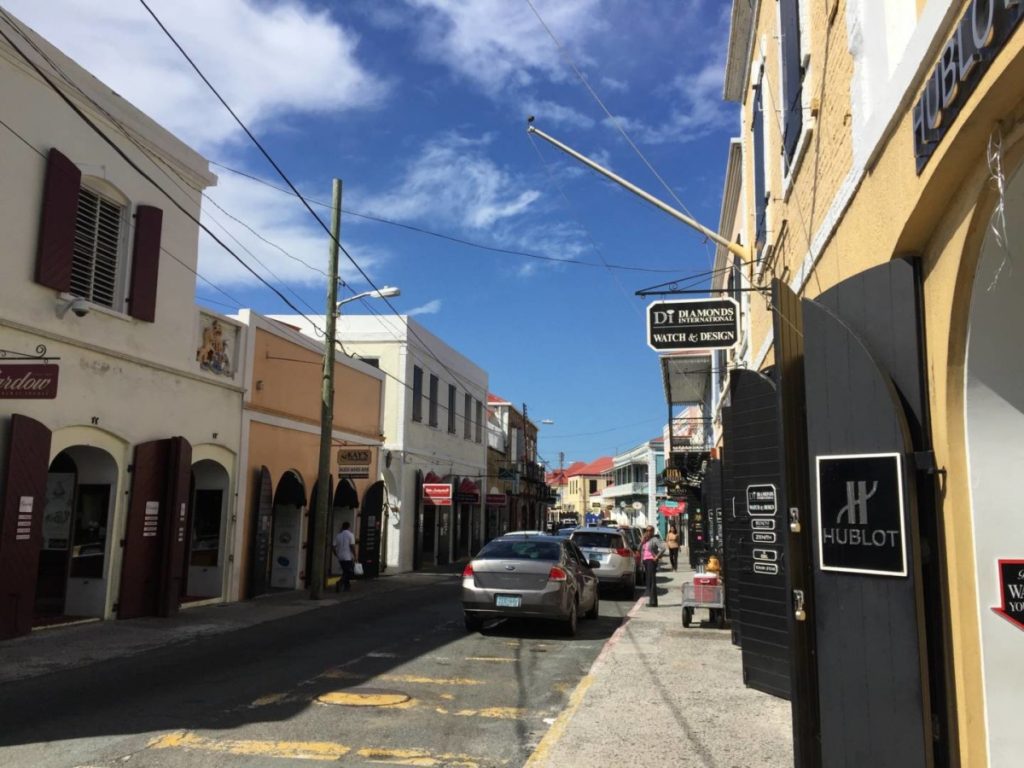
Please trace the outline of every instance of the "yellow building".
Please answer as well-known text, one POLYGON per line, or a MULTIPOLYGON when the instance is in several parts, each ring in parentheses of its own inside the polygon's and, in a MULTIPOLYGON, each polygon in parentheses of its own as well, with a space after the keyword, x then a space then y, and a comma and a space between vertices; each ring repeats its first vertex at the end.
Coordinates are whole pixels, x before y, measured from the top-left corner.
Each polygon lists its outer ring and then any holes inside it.
MULTIPOLYGON (((1015 476, 1024 463, 1024 353, 1014 335, 1024 328, 1024 54, 1024 4, 1015 0, 734 0, 723 96, 741 105, 741 138, 731 155, 720 231, 751 249, 746 263, 719 249, 719 289, 736 275, 752 297, 745 307, 745 345, 736 362, 774 378, 784 401, 790 386, 806 387, 808 462, 784 472, 804 471, 813 547, 808 547, 819 597, 863 586, 891 613, 905 596, 914 615, 905 629, 920 653, 864 658, 866 681, 873 663, 900 670, 917 664, 907 700, 877 702, 895 721, 920 705, 919 728, 906 727, 905 760, 896 763, 892 742, 862 751, 860 765, 1018 765, 1024 742, 1015 717, 1024 704, 1024 664, 1020 664, 1024 610, 1024 533, 1015 476), (828 462, 840 453, 893 457, 898 494, 902 569, 834 568, 828 503, 828 462), (893 437, 884 439, 871 381, 892 401, 893 437), (876 366, 874 379, 860 377, 856 365, 876 366)), ((837 732, 832 697, 854 681, 829 668, 835 650, 822 617, 831 609, 820 601, 806 613, 817 626, 822 749, 857 737, 837 732)), ((872 628, 860 639, 880 653, 888 647, 877 635, 880 607, 847 602, 842 609, 872 628)), ((850 475, 846 483, 850 508, 873 509, 850 475)), ((782 443, 800 431, 782 404, 782 443)))

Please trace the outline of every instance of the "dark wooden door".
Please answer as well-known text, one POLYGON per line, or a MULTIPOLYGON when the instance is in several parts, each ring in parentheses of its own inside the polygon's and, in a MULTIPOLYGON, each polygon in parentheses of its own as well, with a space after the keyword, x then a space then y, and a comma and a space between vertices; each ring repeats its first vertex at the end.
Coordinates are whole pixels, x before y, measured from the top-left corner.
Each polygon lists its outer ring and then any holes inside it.
POLYGON ((381 570, 381 531, 384 515, 386 492, 383 481, 379 481, 371 485, 364 494, 361 506, 359 560, 363 565, 365 578, 373 578, 378 576, 381 570))
POLYGON ((32 625, 39 557, 42 544, 42 517, 44 512, 51 437, 51 431, 38 421, 18 414, 10 416, 6 445, 6 462, 3 475, 3 487, 0 511, 0 640, 30 633, 32 625))
POLYGON ((124 619, 157 615, 160 596, 163 554, 173 512, 168 509, 165 496, 167 467, 170 451, 170 441, 158 440, 136 445, 132 467, 132 479, 125 537, 118 608, 118 618, 124 619))
POLYGON ((786 560, 783 513, 778 503, 778 489, 781 479, 779 459, 779 435, 776 387, 767 375, 737 368, 730 373, 730 405, 724 422, 725 461, 729 468, 729 486, 725 503, 730 544, 738 547, 738 556, 731 562, 730 582, 738 582, 740 631, 744 682, 750 687, 784 698, 790 697, 789 622, 790 604, 785 581, 786 560))
POLYGON ((160 565, 160 586, 157 604, 157 615, 165 617, 176 614, 180 607, 182 594, 186 586, 187 572, 186 564, 191 526, 190 506, 192 477, 191 468, 191 444, 183 436, 167 439, 167 460, 164 479, 164 496, 168 513, 165 519, 166 528, 160 565))
MULTIPOLYGON (((741 645, 742 624, 740 607, 742 598, 739 579, 741 543, 748 534, 749 526, 738 516, 736 508, 736 496, 732 473, 731 454, 727 445, 724 449, 724 457, 721 463, 723 522, 723 546, 724 550, 723 567, 727 574, 734 574, 737 578, 727 578, 725 584, 726 615, 729 619, 732 644, 741 645)), ((723 406, 722 411, 723 425, 731 419, 729 406, 723 406)))
POLYGON ((270 575, 271 537, 273 518, 273 485, 269 470, 266 466, 262 466, 256 475, 255 483, 254 506, 250 529, 249 581, 247 594, 250 598, 267 592, 269 588, 270 575))

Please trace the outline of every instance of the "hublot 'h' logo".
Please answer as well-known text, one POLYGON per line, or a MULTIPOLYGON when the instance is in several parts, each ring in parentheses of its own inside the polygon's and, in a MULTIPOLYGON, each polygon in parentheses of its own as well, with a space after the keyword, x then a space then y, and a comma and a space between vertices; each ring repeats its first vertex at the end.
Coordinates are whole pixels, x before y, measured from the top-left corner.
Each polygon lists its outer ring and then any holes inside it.
POLYGON ((848 525, 867 525, 867 501, 877 493, 878 481, 873 481, 870 493, 867 489, 867 481, 846 481, 846 487, 847 505, 841 508, 836 519, 836 524, 842 524, 844 516, 848 525))

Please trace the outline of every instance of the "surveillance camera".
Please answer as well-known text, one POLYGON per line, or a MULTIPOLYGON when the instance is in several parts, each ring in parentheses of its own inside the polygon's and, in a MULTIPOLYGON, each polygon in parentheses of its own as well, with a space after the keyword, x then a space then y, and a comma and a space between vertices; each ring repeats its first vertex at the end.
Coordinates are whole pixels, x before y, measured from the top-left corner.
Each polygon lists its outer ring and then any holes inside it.
POLYGON ((89 314, 91 310, 91 306, 89 302, 82 298, 76 298, 63 301, 59 301, 57 307, 57 316, 62 320, 69 310, 73 312, 76 317, 84 317, 89 314))

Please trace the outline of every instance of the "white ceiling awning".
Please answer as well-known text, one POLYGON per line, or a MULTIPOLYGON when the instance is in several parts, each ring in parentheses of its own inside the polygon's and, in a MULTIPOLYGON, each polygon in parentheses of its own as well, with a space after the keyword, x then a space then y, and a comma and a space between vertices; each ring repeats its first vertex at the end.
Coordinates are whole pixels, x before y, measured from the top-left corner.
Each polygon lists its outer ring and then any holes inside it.
POLYGON ((712 363, 712 351, 692 351, 660 356, 666 400, 670 408, 678 404, 706 404, 711 381, 712 363))

